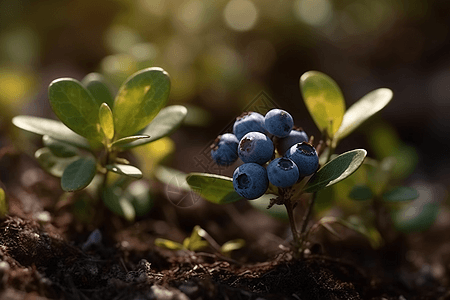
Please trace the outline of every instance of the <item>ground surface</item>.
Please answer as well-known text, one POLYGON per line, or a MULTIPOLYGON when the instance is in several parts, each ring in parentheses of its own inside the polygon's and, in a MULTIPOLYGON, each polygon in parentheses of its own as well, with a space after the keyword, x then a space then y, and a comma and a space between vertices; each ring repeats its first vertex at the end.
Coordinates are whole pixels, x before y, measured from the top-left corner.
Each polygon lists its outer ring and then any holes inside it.
POLYGON ((71 198, 57 201, 61 194, 58 181, 36 168, 27 168, 24 175, 20 171, 23 165, 21 156, 13 151, 2 155, 2 165, 6 160, 18 169, 17 176, 10 176, 3 187, 8 193, 10 204, 10 215, 0 223, 0 299, 235 299, 322 299, 356 299, 399 300, 450 299, 448 272, 450 257, 447 244, 442 239, 446 229, 412 237, 400 236, 388 246, 375 251, 360 237, 352 235, 340 241, 323 236, 312 246, 310 254, 303 260, 294 260, 287 249, 288 244, 287 226, 260 213, 243 204, 225 208, 202 202, 194 209, 177 209, 162 194, 157 192, 154 210, 131 225, 107 212, 103 224, 97 226, 81 221, 73 211, 71 198), (198 224, 204 228, 220 243, 235 238, 244 238, 248 245, 230 258, 218 256, 210 248, 200 253, 175 252, 158 248, 154 244, 155 237, 164 237, 180 242, 188 235, 193 226, 198 224), (97 228, 97 234, 89 236, 97 228))

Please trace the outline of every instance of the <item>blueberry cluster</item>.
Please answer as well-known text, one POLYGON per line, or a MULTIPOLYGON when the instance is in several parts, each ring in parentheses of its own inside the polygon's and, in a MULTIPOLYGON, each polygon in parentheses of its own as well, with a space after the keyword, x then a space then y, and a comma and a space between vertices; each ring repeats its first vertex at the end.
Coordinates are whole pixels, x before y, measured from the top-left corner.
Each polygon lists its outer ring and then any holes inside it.
POLYGON ((233 184, 237 193, 247 199, 257 199, 265 193, 270 183, 277 187, 284 188, 294 185, 299 179, 312 174, 319 168, 318 156, 314 147, 308 143, 308 135, 302 130, 295 128, 292 116, 286 111, 279 109, 272 109, 264 116, 255 112, 247 112, 238 117, 233 126, 233 134, 229 133, 218 136, 211 148, 211 156, 218 165, 227 166, 235 162, 239 157, 244 163, 233 172, 233 184), (275 149, 281 157, 275 158, 275 149))

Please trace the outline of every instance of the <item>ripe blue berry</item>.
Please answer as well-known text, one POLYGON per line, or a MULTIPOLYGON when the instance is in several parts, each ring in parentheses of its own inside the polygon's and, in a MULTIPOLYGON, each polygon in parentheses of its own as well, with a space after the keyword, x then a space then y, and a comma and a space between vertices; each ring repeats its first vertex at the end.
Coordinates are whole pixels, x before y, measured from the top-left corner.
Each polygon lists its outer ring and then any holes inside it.
POLYGON ((283 138, 278 138, 276 141, 276 148, 279 154, 284 156, 286 152, 294 145, 298 143, 305 142, 307 142, 309 139, 305 131, 299 129, 293 128, 295 129, 292 129, 288 136, 283 138))
POLYGON ((244 163, 251 163, 264 164, 272 158, 274 150, 274 146, 272 142, 265 134, 258 132, 249 132, 241 139, 239 145, 238 150, 238 154, 241 159, 244 163))
POLYGON ((264 124, 264 116, 258 113, 254 112, 244 112, 241 116, 237 117, 235 122, 233 126, 233 132, 239 140, 246 134, 250 132, 258 132, 265 133, 266 131, 264 124))
POLYGON ((275 136, 280 137, 284 137, 288 136, 293 127, 294 123, 292 116, 288 112, 284 110, 278 109, 273 109, 266 113, 265 118, 265 127, 267 131, 275 136))
POLYGON ((241 196, 249 200, 255 199, 261 197, 266 191, 268 187, 269 183, 266 169, 260 165, 253 163, 246 163, 236 168, 233 174, 233 185, 236 192, 241 196))
POLYGON ((234 134, 227 133, 218 136, 211 147, 211 155, 213 159, 218 165, 223 166, 228 166, 235 162, 238 158, 237 152, 239 141, 234 134))
POLYGON ((299 176, 303 177, 311 175, 316 172, 319 164, 319 161, 317 153, 314 147, 306 142, 301 142, 303 143, 298 143, 292 146, 287 152, 285 156, 293 161, 297 165, 299 172, 299 176))
POLYGON ((283 188, 289 187, 295 184, 299 177, 299 171, 297 166, 290 158, 280 157, 282 158, 277 158, 271 161, 267 167, 268 178, 270 182, 275 186, 283 188))

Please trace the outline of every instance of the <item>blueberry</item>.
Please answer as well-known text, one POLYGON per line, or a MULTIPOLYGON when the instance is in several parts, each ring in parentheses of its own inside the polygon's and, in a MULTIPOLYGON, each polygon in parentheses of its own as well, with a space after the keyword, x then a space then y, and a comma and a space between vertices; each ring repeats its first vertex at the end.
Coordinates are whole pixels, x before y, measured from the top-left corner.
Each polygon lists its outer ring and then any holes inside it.
POLYGON ((292 116, 288 112, 284 110, 278 109, 273 109, 266 113, 265 118, 265 127, 267 131, 275 136, 280 137, 284 137, 288 136, 293 127, 294 123, 292 116))
POLYGON ((283 188, 289 187, 296 183, 299 177, 299 171, 297 166, 290 158, 280 157, 282 158, 277 158, 271 161, 267 167, 268 178, 270 182, 275 186, 283 188))
POLYGON ((264 116, 258 113, 254 112, 246 112, 237 117, 233 127, 233 132, 239 140, 246 134, 250 132, 258 132, 265 133, 266 131, 264 124, 264 116))
POLYGON ((267 189, 269 184, 267 172, 265 168, 255 163, 246 163, 236 168, 233 174, 233 185, 236 192, 241 196, 249 200, 255 199, 261 197, 265 193, 267 189))
POLYGON ((244 163, 251 163, 264 164, 272 158, 274 150, 274 146, 272 142, 265 134, 258 132, 249 132, 241 139, 239 145, 238 150, 238 154, 241 159, 244 163))
POLYGON ((236 136, 230 133, 226 133, 222 135, 219 135, 211 146, 211 155, 213 159, 218 165, 223 166, 228 166, 235 162, 238 158, 237 152, 239 141, 236 136))
POLYGON ((298 143, 294 145, 289 149, 285 155, 286 157, 291 159, 297 166, 299 171, 299 176, 303 177, 311 175, 318 170, 319 161, 317 153, 314 147, 306 142, 301 142, 303 143, 298 143))
POLYGON ((295 128, 293 129, 292 129, 288 136, 283 138, 277 138, 275 144, 276 144, 276 148, 279 154, 284 156, 286 152, 294 145, 298 143, 305 142, 307 142, 309 139, 305 131, 295 128))

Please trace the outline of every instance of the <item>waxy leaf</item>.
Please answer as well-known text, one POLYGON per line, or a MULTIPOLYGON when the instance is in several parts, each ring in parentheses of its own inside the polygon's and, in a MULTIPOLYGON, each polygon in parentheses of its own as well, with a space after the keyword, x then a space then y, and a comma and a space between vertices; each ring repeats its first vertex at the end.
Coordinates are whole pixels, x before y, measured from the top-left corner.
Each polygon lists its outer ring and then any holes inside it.
POLYGON ((118 174, 127 176, 140 179, 143 175, 141 171, 136 167, 130 165, 118 164, 111 164, 106 166, 107 169, 113 172, 118 174))
POLYGON ((273 206, 269 209, 267 208, 270 203, 271 198, 275 198, 278 196, 271 194, 265 194, 259 198, 249 201, 250 204, 257 209, 266 214, 274 218, 279 219, 284 221, 288 221, 288 216, 286 208, 284 205, 275 205, 273 206))
POLYGON ((390 101, 392 99, 393 93, 390 89, 384 88, 380 88, 369 93, 363 97, 358 101, 351 106, 345 113, 340 127, 335 136, 335 140, 340 140, 348 135, 369 118, 385 107, 390 101))
POLYGON ((108 140, 112 140, 114 136, 114 127, 113 116, 112 112, 110 108, 106 103, 102 103, 99 109, 99 119, 100 125, 105 135, 108 140))
POLYGON ((115 129, 119 138, 136 133, 150 123, 164 106, 167 102, 170 90, 170 79, 168 74, 161 68, 149 68, 138 72, 131 76, 121 87, 116 97, 113 110, 115 129))
POLYGON ((64 171, 70 164, 79 159, 79 156, 65 157, 57 157, 49 147, 39 148, 35 153, 35 157, 42 168, 46 171, 52 175, 56 177, 62 177, 64 171))
POLYGON ((101 142, 104 139, 98 130, 97 125, 99 122, 98 117, 99 105, 89 92, 83 87, 81 83, 74 79, 70 78, 62 78, 53 81, 49 86, 48 92, 49 94, 49 101, 54 112, 65 125, 80 135, 88 139, 88 140, 101 142))
POLYGON ((52 153, 58 157, 66 158, 75 156, 79 153, 78 152, 77 148, 67 143, 62 142, 52 138, 48 135, 44 135, 42 139, 44 145, 50 149, 52 153))
POLYGON ((349 176, 358 169, 363 162, 366 155, 367 151, 363 149, 357 149, 343 153, 327 163, 310 178, 303 191, 310 193, 318 191, 341 181, 349 176))
POLYGON ((98 104, 99 106, 103 103, 107 103, 109 107, 113 107, 114 103, 114 98, 112 94, 109 86, 104 76, 98 73, 91 73, 86 75, 81 82, 91 94, 98 104))
POLYGON ((135 141, 144 139, 148 139, 151 137, 147 135, 136 135, 134 136, 130 136, 119 139, 112 143, 112 146, 118 147, 122 147, 126 148, 127 145, 135 141))
POLYGON ((233 186, 233 182, 232 178, 227 177, 219 175, 203 173, 191 173, 187 176, 186 180, 192 190, 201 195, 205 199, 211 202, 218 204, 225 204, 235 202, 243 198, 236 193, 233 186))
POLYGON ((163 108, 159 113, 153 120, 145 129, 139 133, 144 134, 151 136, 150 139, 141 140, 133 142, 123 146, 123 148, 129 148, 138 146, 152 142, 169 135, 177 129, 181 124, 185 118, 187 113, 187 109, 183 106, 178 105, 174 105, 163 108))
POLYGON ((122 196, 123 190, 119 187, 113 186, 104 190, 103 195, 103 201, 106 207, 114 213, 124 218, 129 221, 134 221, 135 217, 135 211, 133 206, 129 199, 122 196))
POLYGON ((88 142, 85 138, 77 134, 71 130, 61 122, 54 120, 37 117, 29 116, 25 116, 17 116, 12 119, 13 124, 18 127, 24 130, 38 134, 43 135, 47 135, 55 139, 72 145, 78 147, 86 149, 91 151, 91 147, 88 142))
POLYGON ((413 200, 419 197, 419 193, 414 189, 409 187, 397 187, 385 193, 384 193, 382 197, 384 201, 391 202, 395 202, 408 201, 413 200))
POLYGON ((370 188, 366 185, 358 185, 353 187, 349 194, 349 197, 354 200, 361 201, 369 200, 373 198, 374 195, 370 188))
POLYGON ((426 231, 435 221, 438 215, 439 211, 439 205, 435 203, 418 203, 418 201, 414 201, 406 206, 400 210, 392 213, 391 216, 395 228, 400 231, 406 233, 426 231))
POLYGON ((322 132, 326 130, 329 136, 333 137, 341 125, 345 111, 345 105, 344 98, 340 89, 336 82, 328 76, 318 71, 310 71, 303 74, 300 79, 300 88, 306 106, 309 112, 320 131, 322 132))
POLYGON ((91 182, 94 177, 96 173, 96 162, 94 158, 90 157, 84 157, 77 160, 72 163, 65 169, 61 179, 61 185, 63 190, 66 191, 71 192, 80 190, 86 187, 91 182))

